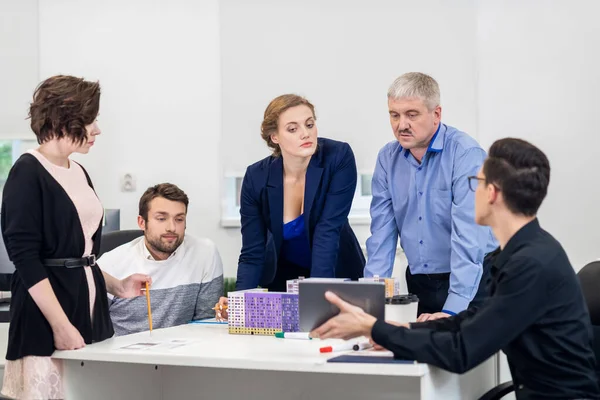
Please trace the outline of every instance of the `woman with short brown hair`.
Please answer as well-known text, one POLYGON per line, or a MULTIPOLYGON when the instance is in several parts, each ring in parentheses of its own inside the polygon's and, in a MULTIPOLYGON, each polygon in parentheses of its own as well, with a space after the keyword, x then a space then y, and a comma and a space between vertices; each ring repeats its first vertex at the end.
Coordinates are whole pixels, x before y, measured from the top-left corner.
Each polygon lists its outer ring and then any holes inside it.
POLYGON ((120 297, 132 297, 141 294, 141 288, 150 278, 138 273, 120 281, 100 270, 94 261, 99 249, 102 226, 103 208, 95 193, 89 176, 83 167, 69 158, 72 153, 88 153, 100 133, 97 121, 100 97, 100 84, 69 76, 54 76, 41 83, 36 90, 30 108, 31 127, 40 145, 38 149, 30 151, 20 157, 11 169, 4 188, 1 209, 2 232, 8 254, 16 268, 11 285, 12 298, 8 345, 2 394, 12 398, 60 399, 64 397, 61 375, 61 362, 50 357, 55 350, 71 350, 112 337, 113 329, 109 314, 106 291, 120 297))

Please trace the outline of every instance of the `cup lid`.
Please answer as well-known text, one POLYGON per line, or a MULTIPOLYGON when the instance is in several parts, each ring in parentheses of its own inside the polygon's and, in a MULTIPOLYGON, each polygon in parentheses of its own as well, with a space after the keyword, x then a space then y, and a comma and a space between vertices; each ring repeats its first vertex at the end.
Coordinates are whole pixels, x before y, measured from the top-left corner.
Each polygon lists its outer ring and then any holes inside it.
POLYGON ((412 294, 406 294, 404 295, 398 295, 391 297, 386 298, 386 304, 409 304, 413 302, 418 302, 418 298, 416 295, 412 294))

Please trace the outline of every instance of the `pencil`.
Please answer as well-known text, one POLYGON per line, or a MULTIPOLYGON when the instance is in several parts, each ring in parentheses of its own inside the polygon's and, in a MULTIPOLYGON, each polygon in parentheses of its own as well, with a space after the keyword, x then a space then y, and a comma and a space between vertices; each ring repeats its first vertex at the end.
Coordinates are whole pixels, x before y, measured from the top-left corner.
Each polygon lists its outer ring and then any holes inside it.
POLYGON ((146 294, 147 304, 148 313, 149 329, 151 333, 153 328, 152 321, 151 305, 150 296, 150 291, 148 282, 145 283, 146 290, 146 294))
POLYGON ((222 310, 226 310, 228 309, 228 305, 216 305, 213 309, 213 310, 218 311, 219 309, 222 310))

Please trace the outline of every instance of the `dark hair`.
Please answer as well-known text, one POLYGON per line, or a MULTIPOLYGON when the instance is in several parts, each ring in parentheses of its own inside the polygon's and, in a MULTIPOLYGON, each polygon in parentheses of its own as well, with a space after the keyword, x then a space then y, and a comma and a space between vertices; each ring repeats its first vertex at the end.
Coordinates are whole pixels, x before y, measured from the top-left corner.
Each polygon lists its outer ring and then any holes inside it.
POLYGON ((162 183, 147 189, 140 199, 139 206, 139 214, 146 222, 148 219, 148 214, 150 202, 157 197, 161 197, 171 201, 180 202, 186 206, 186 213, 189 202, 188 196, 179 188, 176 185, 168 183, 162 183))
POLYGON ((314 106, 306 99, 300 96, 293 94, 284 94, 272 100, 267 107, 264 113, 264 118, 261 127, 261 135, 267 144, 273 151, 273 156, 277 157, 281 155, 281 150, 278 144, 274 143, 271 138, 272 134, 276 133, 278 126, 278 121, 281 114, 290 108, 302 105, 307 106, 311 111, 315 119, 316 119, 314 106))
POLYGON ((547 157, 539 148, 524 140, 513 138, 506 138, 494 142, 489 151, 489 155, 484 164, 483 171, 487 184, 492 184, 498 187, 502 192, 505 203, 511 212, 528 216, 534 216, 538 210, 547 193, 550 177, 550 165, 547 157))
POLYGON ((55 139, 67 137, 80 144, 84 143, 87 137, 86 126, 92 124, 97 117, 99 110, 100 94, 101 94, 99 82, 91 82, 71 76, 58 75, 49 78, 42 82, 36 89, 33 96, 33 101, 30 105, 29 114, 31 121, 31 127, 37 138, 39 144, 55 139))

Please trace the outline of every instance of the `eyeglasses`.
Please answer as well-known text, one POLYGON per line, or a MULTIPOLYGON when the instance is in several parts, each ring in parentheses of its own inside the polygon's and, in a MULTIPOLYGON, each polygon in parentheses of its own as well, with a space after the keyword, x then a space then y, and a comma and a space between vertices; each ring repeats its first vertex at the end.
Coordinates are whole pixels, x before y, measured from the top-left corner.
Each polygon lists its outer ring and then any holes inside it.
POLYGON ((475 192, 478 186, 480 180, 481 181, 485 181, 485 178, 483 178, 476 176, 469 176, 468 179, 469 187, 471 191, 475 192))

